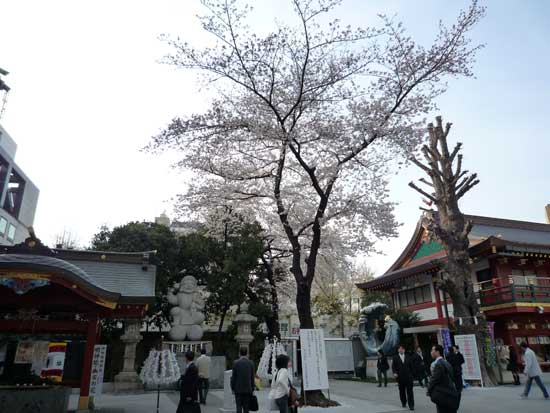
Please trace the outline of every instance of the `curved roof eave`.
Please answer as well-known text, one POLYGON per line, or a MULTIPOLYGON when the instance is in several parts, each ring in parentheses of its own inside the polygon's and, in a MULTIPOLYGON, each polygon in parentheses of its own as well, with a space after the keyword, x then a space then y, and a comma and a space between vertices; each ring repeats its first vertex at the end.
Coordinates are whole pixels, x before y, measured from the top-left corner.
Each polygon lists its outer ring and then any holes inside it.
POLYGON ((112 306, 120 301, 121 294, 109 291, 94 282, 90 278, 83 270, 68 262, 53 257, 37 255, 17 254, 0 254, 0 272, 3 270, 24 270, 38 273, 55 275, 66 281, 70 284, 79 286, 88 293, 99 298, 96 303, 106 307, 115 308, 112 306))
POLYGON ((402 267, 411 250, 416 244, 421 236, 423 232, 422 221, 420 218, 412 236, 410 240, 402 252, 392 265, 386 270, 382 276, 393 272, 398 269, 402 267))

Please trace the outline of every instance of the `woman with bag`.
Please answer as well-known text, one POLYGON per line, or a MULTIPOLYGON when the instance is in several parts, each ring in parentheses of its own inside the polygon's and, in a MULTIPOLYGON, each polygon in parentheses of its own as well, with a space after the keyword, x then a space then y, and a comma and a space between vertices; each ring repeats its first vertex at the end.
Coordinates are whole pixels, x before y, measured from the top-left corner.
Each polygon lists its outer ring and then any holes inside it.
POLYGON ((271 405, 271 411, 275 407, 281 413, 289 413, 289 404, 290 380, 288 372, 289 360, 288 356, 282 354, 276 357, 276 367, 277 371, 274 376, 272 382, 269 397, 272 402, 271 405))

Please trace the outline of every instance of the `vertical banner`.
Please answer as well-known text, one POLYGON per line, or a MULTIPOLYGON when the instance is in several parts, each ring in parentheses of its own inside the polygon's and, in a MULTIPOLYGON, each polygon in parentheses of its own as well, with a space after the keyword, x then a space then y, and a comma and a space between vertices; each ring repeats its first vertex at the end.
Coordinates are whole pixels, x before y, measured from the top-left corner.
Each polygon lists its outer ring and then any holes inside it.
POLYGON ((466 380, 482 380, 480 364, 475 334, 468 334, 466 335, 455 335, 455 342, 459 347, 462 354, 465 360, 463 367, 463 378, 466 380))
POLYGON ((66 352, 67 344, 64 342, 53 342, 49 343, 49 347, 46 365, 42 370, 41 375, 42 378, 47 378, 55 382, 59 383, 62 381, 64 364, 66 352))
POLYGON ((49 341, 34 341, 34 347, 32 359, 31 372, 36 375, 40 377, 42 370, 46 365, 49 352, 49 341))
POLYGON ((107 349, 107 345, 95 345, 93 354, 89 392, 89 396, 96 396, 101 395, 102 391, 102 387, 104 372, 105 362, 107 349))
POLYGON ((301 354, 303 381, 304 391, 314 390, 324 390, 329 389, 328 374, 324 334, 323 330, 317 329, 300 329, 301 354))
POLYGON ((495 322, 488 322, 488 334, 484 335, 483 342, 483 350, 485 354, 487 365, 491 367, 496 367, 497 363, 497 358, 495 346, 494 327, 495 322))
POLYGON ((442 328, 441 331, 442 341, 442 345, 444 349, 444 354, 448 354, 452 345, 451 337, 450 332, 448 328, 442 328))

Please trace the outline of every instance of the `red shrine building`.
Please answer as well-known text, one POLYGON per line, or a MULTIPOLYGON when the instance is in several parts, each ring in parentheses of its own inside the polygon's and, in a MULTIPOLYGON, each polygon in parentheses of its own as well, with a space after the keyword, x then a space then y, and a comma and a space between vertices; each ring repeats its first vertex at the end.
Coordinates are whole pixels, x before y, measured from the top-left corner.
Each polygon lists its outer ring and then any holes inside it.
MULTIPOLYGON (((546 371, 550 368, 550 224, 537 223, 478 216, 465 216, 473 223, 469 249, 473 270, 471 275, 481 308, 488 320, 493 322, 496 346, 518 346, 525 340, 535 352, 546 371)), ((437 242, 431 241, 425 229, 419 222, 408 245, 392 266, 381 276, 357 286, 364 290, 386 291, 390 293, 395 307, 414 311, 422 318, 418 326, 403 330, 405 334, 414 334, 416 341, 425 345, 437 339, 441 342, 441 330, 446 328, 452 323, 461 321, 454 319, 452 302, 437 287, 435 281, 441 268, 441 261, 445 259, 445 252, 437 242), (418 341, 421 335, 426 342, 418 341)))
POLYGON ((125 332, 121 339, 125 343, 124 368, 115 379, 115 388, 128 389, 139 382, 134 363, 136 346, 140 339, 141 320, 155 296, 155 281, 156 267, 149 262, 149 253, 124 253, 85 251, 47 248, 30 231, 32 235, 20 244, 0 248, 0 379, 34 374, 71 387, 80 388, 79 409, 88 409, 92 376, 92 360, 95 345, 100 343, 100 324, 101 320, 114 319, 124 323, 125 332), (39 350, 39 344, 45 344, 45 349, 39 350), (53 350, 57 358, 50 358, 53 350))

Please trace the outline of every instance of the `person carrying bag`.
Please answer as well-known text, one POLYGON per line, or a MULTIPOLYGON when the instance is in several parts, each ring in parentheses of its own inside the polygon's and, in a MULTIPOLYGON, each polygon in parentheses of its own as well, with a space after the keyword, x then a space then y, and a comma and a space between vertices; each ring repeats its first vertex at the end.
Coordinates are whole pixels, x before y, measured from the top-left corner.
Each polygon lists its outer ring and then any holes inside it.
POLYGON ((454 384, 452 368, 450 364, 442 357, 443 353, 443 349, 441 345, 436 345, 432 347, 431 356, 435 360, 432 364, 432 373, 428 385, 427 394, 435 405, 436 404, 438 413, 456 413, 459 407, 460 403, 459 393, 454 384))
POLYGON ((289 397, 291 390, 290 381, 288 373, 289 360, 288 356, 280 354, 276 359, 276 365, 277 371, 273 379, 269 396, 270 402, 270 411, 279 411, 279 413, 289 413, 290 397, 289 397))

